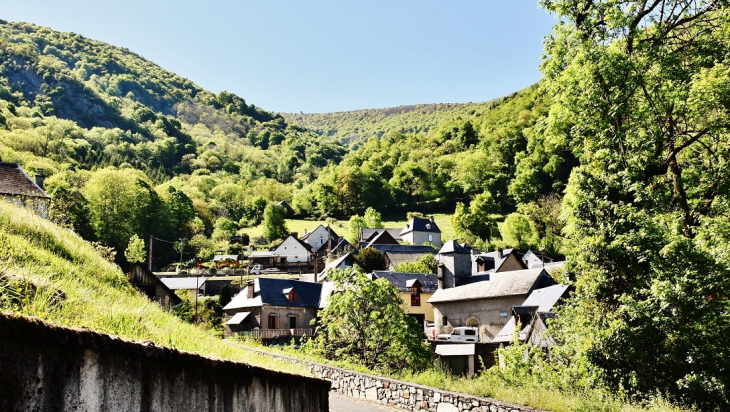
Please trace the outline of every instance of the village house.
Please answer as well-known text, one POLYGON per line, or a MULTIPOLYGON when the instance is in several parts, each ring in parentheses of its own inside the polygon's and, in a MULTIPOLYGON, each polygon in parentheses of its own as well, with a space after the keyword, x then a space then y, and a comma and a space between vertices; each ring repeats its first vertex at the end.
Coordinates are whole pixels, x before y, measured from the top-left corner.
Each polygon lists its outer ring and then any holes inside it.
POLYGON ((381 279, 385 279, 398 289, 399 295, 405 304, 406 313, 416 319, 422 327, 425 333, 428 323, 434 323, 434 317, 433 308, 426 303, 436 290, 438 281, 435 275, 431 275, 411 273, 405 273, 389 271, 373 271, 369 276, 371 280, 381 279))
POLYGON ((384 230, 379 232, 375 232, 371 235, 367 241, 360 242, 360 248, 362 249, 376 245, 402 245, 390 232, 384 230))
POLYGON ((407 223, 405 228, 400 233, 402 240, 407 243, 413 245, 423 245, 427 243, 433 244, 437 248, 441 248, 442 244, 441 235, 441 231, 432 217, 426 219, 414 217, 407 223))
POLYGON ((249 267, 259 263, 265 268, 276 268, 282 270, 307 270, 311 269, 313 259, 312 252, 312 247, 292 234, 287 237, 283 242, 272 251, 261 251, 253 252, 249 257, 249 267))
POLYGON ((326 255, 329 250, 338 245, 339 244, 341 237, 328 226, 326 227, 320 224, 320 225, 310 232, 305 231, 305 235, 300 239, 310 245, 313 253, 315 253, 319 256, 326 255))
POLYGON ((248 282, 247 286, 227 305, 223 309, 226 316, 226 327, 230 333, 240 333, 266 339, 276 338, 282 336, 293 336, 312 335, 313 329, 310 323, 316 316, 318 311, 324 303, 322 296, 323 284, 314 282, 305 282, 286 279, 260 278, 248 282))
POLYGON ((132 285, 146 295, 149 299, 157 302, 163 307, 168 309, 182 303, 182 299, 179 297, 156 276, 141 262, 136 262, 129 267, 125 273, 126 277, 132 285))
POLYGON ((393 239, 400 243, 402 241, 400 233, 403 229, 395 228, 361 228, 360 233, 359 242, 366 244, 370 242, 374 237, 380 234, 385 231, 389 233, 393 239))
POLYGON ((507 272, 489 273, 472 277, 470 250, 453 240, 446 243, 439 252, 438 289, 428 301, 433 307, 436 333, 450 333, 454 327, 465 326, 479 327, 480 342, 491 342, 508 321, 513 306, 520 305, 533 290, 550 286, 556 283, 544 268, 527 269, 507 272))
POLYGON ((514 306, 520 305, 532 291, 552 285, 556 283, 543 268, 516 271, 490 274, 489 279, 450 288, 439 288, 427 302, 434 307, 435 327, 439 333, 449 333, 453 327, 464 326, 479 327, 480 342, 491 342, 507 322, 514 306))
POLYGON ((48 213, 50 209, 51 198, 44 190, 43 186, 44 180, 43 169, 38 169, 35 181, 28 176, 18 163, 14 163, 0 162, 0 198, 16 205, 30 210, 44 218, 48 218, 48 213))

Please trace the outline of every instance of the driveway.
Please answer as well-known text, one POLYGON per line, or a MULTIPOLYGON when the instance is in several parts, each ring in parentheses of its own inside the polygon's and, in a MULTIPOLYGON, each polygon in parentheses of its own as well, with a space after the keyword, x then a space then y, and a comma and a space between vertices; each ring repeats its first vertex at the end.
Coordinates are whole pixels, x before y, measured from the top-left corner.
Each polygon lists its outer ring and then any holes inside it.
POLYGON ((397 409, 389 407, 376 403, 354 398, 331 391, 329 397, 329 412, 355 412, 366 411, 385 412, 404 411, 401 409, 397 409))

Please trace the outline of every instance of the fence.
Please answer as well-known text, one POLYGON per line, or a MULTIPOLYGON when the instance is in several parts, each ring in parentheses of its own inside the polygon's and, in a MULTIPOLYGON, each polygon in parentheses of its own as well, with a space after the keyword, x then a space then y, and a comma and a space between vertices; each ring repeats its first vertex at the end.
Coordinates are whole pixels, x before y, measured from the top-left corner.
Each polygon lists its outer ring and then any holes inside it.
POLYGON ((308 328, 302 328, 300 329, 258 329, 249 331, 245 331, 239 332, 240 335, 245 336, 250 336, 255 338, 266 339, 274 339, 279 337, 288 336, 300 337, 305 335, 310 337, 313 336, 314 329, 308 328))

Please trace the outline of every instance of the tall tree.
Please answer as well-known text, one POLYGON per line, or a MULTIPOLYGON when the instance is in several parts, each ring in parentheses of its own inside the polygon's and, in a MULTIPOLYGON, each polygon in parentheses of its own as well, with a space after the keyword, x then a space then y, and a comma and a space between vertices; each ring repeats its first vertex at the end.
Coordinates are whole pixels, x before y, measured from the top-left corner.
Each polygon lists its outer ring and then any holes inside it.
POLYGON ((577 274, 576 304, 571 308, 573 323, 565 326, 565 341, 573 343, 575 357, 587 359, 609 385, 643 395, 657 390, 705 408, 730 408, 730 357, 730 311, 729 245, 730 176, 727 167, 729 157, 730 91, 728 2, 719 0, 602 0, 542 0, 541 4, 562 19, 548 40, 543 68, 547 93, 556 96, 550 115, 551 133, 560 134, 582 146, 581 165, 573 171, 565 200, 568 235, 577 246, 569 268, 577 274))
POLYGON ((347 360, 376 370, 393 371, 406 369, 413 370, 423 369, 431 360, 430 350, 423 342, 421 329, 413 318, 406 314, 397 289, 389 282, 383 279, 371 281, 362 273, 335 270, 330 274, 338 292, 332 295, 326 308, 320 312, 318 331, 313 348, 317 348, 329 359, 347 360))
POLYGON ((264 218, 263 222, 264 228, 264 237, 270 240, 274 240, 281 239, 287 236, 289 232, 286 226, 286 209, 279 205, 273 204, 266 205, 264 212, 264 218))

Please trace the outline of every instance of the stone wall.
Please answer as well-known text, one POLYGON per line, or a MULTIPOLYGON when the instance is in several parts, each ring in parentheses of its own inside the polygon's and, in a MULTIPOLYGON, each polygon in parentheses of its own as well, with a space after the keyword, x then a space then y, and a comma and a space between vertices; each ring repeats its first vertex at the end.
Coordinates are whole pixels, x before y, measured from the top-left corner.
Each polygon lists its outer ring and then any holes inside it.
POLYGON ((545 412, 534 408, 502 402, 494 399, 453 392, 440 389, 348 370, 257 350, 247 349, 260 353, 271 356, 280 360, 307 365, 314 375, 327 380, 331 382, 332 390, 345 395, 387 405, 391 407, 412 411, 449 412, 545 412))
POLYGON ((242 363, 213 359, 147 344, 136 343, 89 331, 68 329, 49 325, 38 320, 0 314, 0 411, 52 410, 57 411, 219 411, 292 411, 310 412, 327 410, 330 383, 324 380, 272 371, 242 363))

